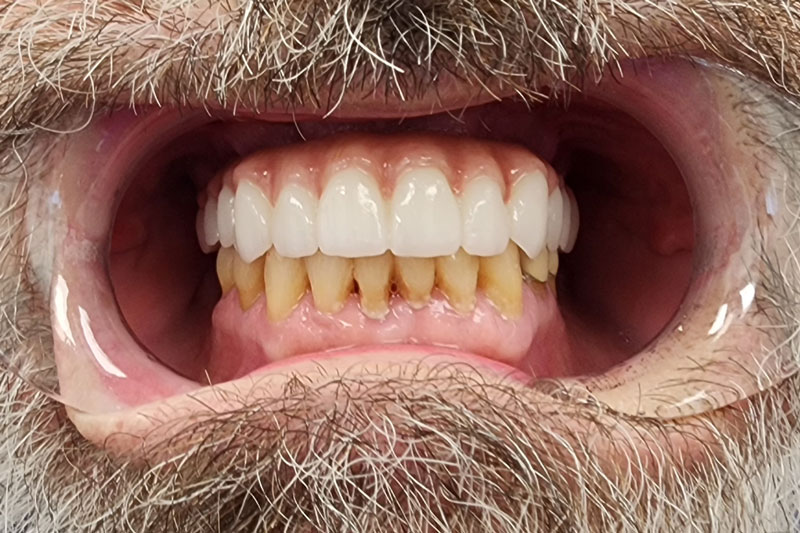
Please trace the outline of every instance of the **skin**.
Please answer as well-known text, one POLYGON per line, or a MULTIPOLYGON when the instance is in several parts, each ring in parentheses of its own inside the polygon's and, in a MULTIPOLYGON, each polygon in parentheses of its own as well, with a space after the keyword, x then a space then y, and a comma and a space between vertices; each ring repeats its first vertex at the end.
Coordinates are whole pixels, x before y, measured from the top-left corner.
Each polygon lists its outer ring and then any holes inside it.
MULTIPOLYGON (((764 2, 722 5, 712 1, 587 3, 464 1, 396 2, 388 12, 364 2, 254 2, 246 5, 165 0, 134 3, 18 0, 0 7, 0 153, 2 213, 0 375, 0 515, 9 531, 687 531, 780 531, 790 528, 800 464, 796 415, 799 379, 792 374, 760 394, 683 419, 636 418, 574 398, 543 401, 544 391, 493 381, 468 368, 450 367, 388 379, 365 373, 335 379, 322 375, 286 384, 275 400, 238 398, 223 412, 200 412, 140 443, 137 455, 112 429, 75 424, 56 393, 46 288, 29 264, 49 255, 52 243, 28 239, 22 220, 29 186, 45 178, 38 162, 47 145, 115 105, 148 104, 225 107, 366 114, 402 100, 409 112, 512 92, 529 96, 560 81, 589 83, 614 62, 647 55, 690 55, 732 67, 792 110, 800 92, 800 33, 795 5, 764 2), (296 21, 303 16, 329 22, 328 31, 310 32, 296 21), (365 82, 376 93, 364 101, 365 82)), ((792 265, 764 290, 780 310, 781 335, 788 340, 796 331, 792 265)))

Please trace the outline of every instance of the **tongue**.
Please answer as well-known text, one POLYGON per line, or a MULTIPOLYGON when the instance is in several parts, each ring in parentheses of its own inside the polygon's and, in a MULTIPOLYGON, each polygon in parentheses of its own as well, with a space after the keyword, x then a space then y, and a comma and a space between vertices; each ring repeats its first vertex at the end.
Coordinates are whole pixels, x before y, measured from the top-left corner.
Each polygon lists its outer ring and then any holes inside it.
POLYGON ((214 309, 212 341, 203 367, 193 379, 218 383, 241 377, 266 365, 294 356, 324 352, 333 356, 337 351, 360 346, 381 345, 398 345, 409 344, 430 346, 432 353, 453 349, 472 353, 518 367, 538 377, 549 377, 573 373, 564 325, 550 286, 542 285, 535 289, 525 288, 523 298, 523 315, 514 319, 504 318, 486 296, 478 296, 474 311, 469 316, 456 312, 441 294, 435 293, 427 306, 415 310, 402 298, 397 296, 392 299, 389 314, 382 320, 369 319, 361 310, 356 295, 352 295, 341 310, 334 314, 323 313, 315 307, 311 295, 307 295, 287 319, 277 322, 267 320, 265 299, 261 297, 249 310, 242 311, 236 291, 229 292, 214 309))

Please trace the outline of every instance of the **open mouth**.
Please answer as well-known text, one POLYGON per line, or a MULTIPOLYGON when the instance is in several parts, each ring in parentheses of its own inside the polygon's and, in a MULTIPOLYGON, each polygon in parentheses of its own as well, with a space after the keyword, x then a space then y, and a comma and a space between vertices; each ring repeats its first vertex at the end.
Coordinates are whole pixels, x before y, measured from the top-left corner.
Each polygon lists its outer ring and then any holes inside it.
POLYGON ((763 345, 759 334, 736 326, 731 305, 737 304, 735 319, 752 324, 753 276, 759 269, 753 233, 763 212, 730 215, 754 195, 767 195, 764 181, 747 167, 732 175, 725 140, 725 103, 720 97, 721 75, 677 63, 587 89, 584 93, 532 105, 512 97, 468 107, 455 103, 436 113, 411 116, 387 108, 379 117, 347 112, 338 116, 188 112, 165 109, 113 113, 74 137, 66 172, 87 177, 54 180, 43 199, 57 190, 64 230, 53 272, 52 311, 62 392, 78 409, 93 412, 121 411, 208 389, 251 386, 264 376, 297 376, 313 368, 333 375, 357 367, 382 372, 385 365, 458 363, 533 386, 547 382, 578 384, 622 411, 655 412, 669 396, 684 411, 731 391, 728 375, 765 364, 742 347, 763 345), (701 398, 688 374, 708 366, 686 364, 728 349, 745 357, 730 356, 722 380, 705 380, 701 398), (654 394, 650 402, 640 394, 643 383, 654 394))

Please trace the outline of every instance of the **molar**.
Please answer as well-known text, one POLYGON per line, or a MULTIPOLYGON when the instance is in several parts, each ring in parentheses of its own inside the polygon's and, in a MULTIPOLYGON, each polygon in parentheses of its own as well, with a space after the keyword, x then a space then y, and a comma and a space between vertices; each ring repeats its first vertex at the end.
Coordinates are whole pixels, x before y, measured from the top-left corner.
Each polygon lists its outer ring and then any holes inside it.
POLYGON ((224 247, 228 247, 233 246, 235 241, 234 224, 234 194, 230 187, 226 186, 221 189, 217 202, 217 225, 220 244, 224 247))
POLYGON ((548 185, 545 177, 540 171, 524 175, 514 183, 511 190, 508 207, 511 229, 511 238, 528 257, 537 257, 544 247, 546 242, 548 223, 548 185))
POLYGON ((260 188, 251 182, 244 180, 238 185, 234 201, 234 216, 235 222, 234 229, 236 249, 243 260, 249 263, 263 255, 272 246, 271 231, 271 213, 272 209, 269 201, 260 188))
POLYGON ((548 198, 546 211, 547 215, 547 231, 546 244, 549 251, 553 252, 557 252, 561 233, 561 229, 563 222, 563 196, 560 188, 556 187, 548 198))
POLYGON ((319 201, 318 216, 318 231, 319 249, 326 255, 352 258, 382 255, 387 249, 388 242, 386 228, 387 223, 386 208, 379 188, 374 178, 359 168, 349 168, 335 174, 327 184, 319 201))
POLYGON ((273 213, 273 243, 276 250, 281 256, 289 258, 299 258, 312 255, 318 250, 318 243, 315 228, 318 209, 318 201, 316 196, 306 188, 296 184, 288 184, 280 191, 273 213))
POLYGON ((570 207, 569 210, 569 230, 565 244, 562 248, 565 253, 570 253, 574 248, 579 228, 580 222, 579 210, 576 199, 572 191, 566 188, 567 201, 565 201, 565 205, 568 203, 570 207))
POLYGON ((498 183, 488 178, 478 178, 467 183, 462 192, 461 197, 462 231, 463 229, 462 247, 467 253, 476 256, 490 256, 497 255, 503 252, 507 246, 510 235, 510 230, 506 207, 503 200, 503 195, 498 183))
POLYGON ((454 254, 461 245, 461 213, 446 176, 439 169, 427 167, 410 170, 402 176, 395 187, 392 199, 392 223, 391 250, 395 256, 426 258, 454 254))
POLYGON ((204 232, 206 245, 213 248, 219 241, 219 234, 217 222, 217 201, 215 198, 209 197, 204 207, 204 232))

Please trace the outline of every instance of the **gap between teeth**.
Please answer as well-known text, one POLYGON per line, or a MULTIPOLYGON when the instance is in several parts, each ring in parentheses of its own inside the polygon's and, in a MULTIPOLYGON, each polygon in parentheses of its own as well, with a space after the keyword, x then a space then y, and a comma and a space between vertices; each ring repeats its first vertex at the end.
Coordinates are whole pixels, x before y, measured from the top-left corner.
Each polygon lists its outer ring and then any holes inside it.
POLYGON ((461 313, 470 313, 475 307, 478 291, 483 292, 506 318, 516 318, 522 315, 524 282, 540 288, 546 283, 554 290, 554 279, 558 269, 558 252, 541 251, 537 257, 530 258, 513 243, 509 243, 503 252, 494 256, 478 257, 460 249, 454 254, 432 258, 397 257, 389 252, 374 257, 348 258, 327 255, 320 252, 304 258, 291 258, 283 256, 273 247, 265 254, 250 262, 245 262, 233 247, 220 248, 217 258, 217 274, 224 295, 236 288, 241 308, 245 311, 255 304, 261 295, 265 294, 267 315, 270 321, 276 322, 288 318, 309 290, 312 295, 315 307, 323 313, 333 314, 341 310, 352 293, 358 291, 362 313, 371 318, 380 319, 387 315, 393 293, 401 296, 413 308, 418 309, 427 305, 435 287, 443 294, 452 308, 461 313))

